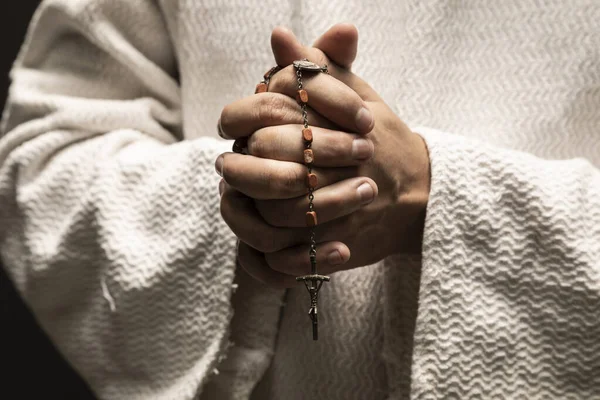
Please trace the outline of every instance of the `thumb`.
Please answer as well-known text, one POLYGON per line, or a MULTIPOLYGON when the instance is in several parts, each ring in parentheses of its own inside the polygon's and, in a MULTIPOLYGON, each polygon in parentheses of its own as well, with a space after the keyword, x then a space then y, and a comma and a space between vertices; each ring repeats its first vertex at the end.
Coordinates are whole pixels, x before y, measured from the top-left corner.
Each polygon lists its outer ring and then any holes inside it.
POLYGON ((350 24, 337 24, 331 28, 316 41, 315 45, 323 46, 323 48, 303 46, 298 40, 291 30, 281 26, 274 29, 271 36, 271 45, 276 64, 282 67, 290 65, 293 61, 305 58, 320 65, 327 64, 330 74, 344 83, 354 90, 366 101, 380 101, 381 99, 367 83, 348 70, 357 55, 358 33, 355 27, 350 24))
POLYGON ((336 24, 315 41, 313 47, 317 48, 324 52, 328 58, 343 68, 350 69, 353 63, 356 58, 358 45, 358 33, 357 29, 354 25, 347 23, 336 24))
POLYGON ((277 64, 281 66, 286 66, 297 60, 306 58, 319 64, 330 64, 335 63, 339 67, 345 69, 349 69, 356 58, 358 41, 358 32, 354 25, 343 23, 335 25, 318 38, 312 47, 303 46, 290 29, 280 26, 275 28, 272 33, 271 38, 271 47, 277 64))
POLYGON ((315 53, 309 55, 309 51, 298 40, 291 30, 285 27, 279 26, 272 31, 271 38, 271 45, 274 57, 277 65, 284 67, 293 63, 293 61, 307 58, 314 62, 318 62, 315 58, 315 53))

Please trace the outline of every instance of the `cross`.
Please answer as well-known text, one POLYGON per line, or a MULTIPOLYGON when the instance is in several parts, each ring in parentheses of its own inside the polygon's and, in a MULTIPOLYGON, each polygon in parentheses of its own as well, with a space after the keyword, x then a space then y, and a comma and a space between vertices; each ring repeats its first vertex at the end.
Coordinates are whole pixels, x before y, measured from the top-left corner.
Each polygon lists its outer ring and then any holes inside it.
POLYGON ((324 282, 331 279, 327 276, 316 274, 316 257, 312 254, 310 258, 311 262, 311 274, 295 278, 298 281, 303 281, 310 296, 311 305, 309 309, 308 314, 312 322, 313 334, 313 340, 318 340, 318 316, 317 312, 318 298, 318 293, 324 282))

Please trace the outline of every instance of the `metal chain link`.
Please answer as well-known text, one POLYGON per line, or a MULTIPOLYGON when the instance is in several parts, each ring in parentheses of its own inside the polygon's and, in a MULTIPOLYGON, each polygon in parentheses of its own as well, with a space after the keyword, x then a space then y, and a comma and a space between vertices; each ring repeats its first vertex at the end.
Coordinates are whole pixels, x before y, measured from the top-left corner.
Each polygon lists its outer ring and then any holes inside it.
MULTIPOLYGON (((311 266, 311 274, 295 278, 299 281, 303 281, 310 295, 311 303, 311 307, 308 312, 312 322, 313 332, 313 340, 318 340, 318 294, 321 287, 325 281, 330 281, 329 277, 317 274, 317 264, 316 260, 317 250, 316 234, 315 230, 316 220, 316 214, 314 211, 314 189, 310 183, 308 185, 308 201, 309 199, 307 218, 310 216, 314 219, 313 223, 306 223, 310 226, 309 249, 309 258, 311 266)), ((305 59, 294 63, 296 68, 296 72, 298 87, 298 96, 305 94, 300 92, 303 88, 303 77, 302 70, 305 69, 312 72, 327 72, 327 66, 321 67, 305 59), (302 64, 305 60, 307 62, 302 64)), ((307 104, 303 101, 299 101, 301 106, 304 129, 309 129, 307 104)), ((304 140, 305 151, 311 149, 312 145, 312 139, 304 140)), ((312 168, 312 162, 306 164, 308 172, 307 179, 311 180, 312 168)))
MULTIPOLYGON (((311 263, 311 273, 316 275, 316 256, 317 252, 316 239, 316 235, 314 227, 311 227, 310 232, 310 244, 309 255, 311 263)), ((303 124, 305 129, 309 129, 308 118, 307 103, 302 103, 301 107, 303 120, 303 124)), ((308 191, 308 195, 309 205, 308 204, 309 211, 314 211, 314 189, 309 187, 308 191)), ((298 90, 303 90, 302 72, 299 68, 296 71, 298 86, 298 90)), ((305 144, 305 149, 311 149, 312 143, 307 141, 305 144)), ((312 172, 312 165, 308 164, 307 166, 309 175, 312 172)))

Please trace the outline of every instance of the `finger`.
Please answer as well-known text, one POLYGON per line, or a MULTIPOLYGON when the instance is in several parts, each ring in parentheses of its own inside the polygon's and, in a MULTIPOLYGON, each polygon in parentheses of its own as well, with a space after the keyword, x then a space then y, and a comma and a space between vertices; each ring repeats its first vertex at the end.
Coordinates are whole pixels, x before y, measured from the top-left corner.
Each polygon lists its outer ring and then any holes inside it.
MULTIPOLYGON (((235 139, 248 136, 260 128, 286 124, 303 124, 303 118, 300 105, 293 99, 279 93, 262 93, 243 98, 224 107, 219 120, 219 135, 226 139, 235 139)), ((335 129, 336 125, 308 107, 308 121, 311 126, 316 126, 335 129)))
MULTIPOLYGON (((324 34, 325 38, 322 42, 318 40, 315 44, 324 46, 325 48, 303 46, 289 29, 282 27, 276 27, 272 32, 271 41, 271 45, 277 64, 283 67, 292 64, 293 61, 305 58, 320 65, 327 64, 331 75, 345 84, 353 90, 365 101, 382 101, 379 95, 363 80, 344 67, 338 66, 334 59, 330 59, 324 50, 332 52, 335 48, 336 44, 335 40, 328 38, 328 36, 335 36, 336 32, 342 31, 344 37, 352 35, 349 28, 343 26, 339 28, 333 27, 324 34)), ((343 49, 341 45, 338 51, 341 53, 346 52, 350 53, 349 49, 343 49)), ((350 40, 350 37, 346 37, 346 40, 350 40)), ((347 56, 348 60, 352 57, 347 56)))
POLYGON ((333 26, 315 41, 313 47, 320 49, 332 61, 343 68, 350 69, 353 63, 356 58, 358 46, 358 30, 353 24, 345 23, 341 23, 333 26))
MULTIPOLYGON (((350 214, 372 202, 378 196, 378 188, 375 182, 369 178, 359 177, 345 180, 324 187, 314 192, 314 208, 317 213, 318 223, 320 225, 350 214)), ((305 215, 308 208, 308 201, 307 196, 283 200, 267 200, 255 201, 256 208, 264 220, 269 224, 276 227, 306 227, 305 215)))
MULTIPOLYGON (((299 42, 293 32, 285 26, 278 26, 273 29, 271 36, 271 46, 276 63, 280 66, 290 65, 295 60, 307 58, 306 48, 299 42)), ((323 58, 318 61, 325 61, 323 58)))
MULTIPOLYGON (((309 245, 301 245, 287 248, 277 252, 265 254, 265 259, 267 264, 274 272, 288 276, 299 276, 306 275, 311 273, 311 267, 309 255, 309 245)), ((316 257, 319 274, 329 274, 344 269, 345 264, 349 261, 351 255, 350 250, 344 243, 336 241, 332 241, 319 244, 316 257)))
POLYGON ((296 60, 307 59, 320 65, 328 65, 330 73, 337 79, 343 79, 348 72, 345 68, 339 67, 336 62, 321 50, 317 48, 302 45, 291 30, 283 26, 278 26, 273 29, 271 36, 271 46, 277 65, 284 67, 291 64, 296 60))
MULTIPOLYGON (((320 167, 335 167, 354 166, 363 163, 372 157, 374 150, 374 146, 371 140, 361 135, 351 134, 345 132, 315 127, 311 127, 312 142, 311 147, 315 156, 314 166, 320 167)), ((248 154, 262 158, 303 163, 303 152, 305 148, 305 142, 303 138, 303 125, 280 125, 260 129, 250 136, 247 143, 248 154)))
MULTIPOLYGON (((303 88, 308 94, 308 105, 314 110, 329 120, 351 132, 364 133, 370 132, 374 126, 374 117, 367 104, 356 92, 339 80, 326 73, 312 73, 303 71, 303 88)), ((282 93, 295 99, 298 91, 298 79, 295 68, 291 65, 286 67, 273 76, 269 84, 269 92, 282 93)))
POLYGON ((288 288, 298 285, 294 277, 271 269, 266 262, 264 254, 260 252, 243 242, 239 242, 238 247, 238 262, 247 273, 255 279, 271 287, 278 288, 288 288))
MULTIPOLYGON (((307 194, 307 167, 298 163, 259 158, 253 156, 234 153, 223 153, 216 159, 215 168, 225 182, 240 192, 254 199, 286 199, 301 196, 307 194)), ((329 185, 344 179, 356 176, 356 167, 346 167, 342 168, 314 168, 312 172, 316 177, 318 182, 316 188, 329 185)))
POLYGON ((253 200, 243 195, 232 188, 225 182, 222 186, 222 193, 220 205, 220 211, 223 219, 238 238, 259 251, 266 252, 271 252, 280 250, 298 241, 297 235, 293 230, 273 227, 268 225, 258 213, 254 206, 253 200))

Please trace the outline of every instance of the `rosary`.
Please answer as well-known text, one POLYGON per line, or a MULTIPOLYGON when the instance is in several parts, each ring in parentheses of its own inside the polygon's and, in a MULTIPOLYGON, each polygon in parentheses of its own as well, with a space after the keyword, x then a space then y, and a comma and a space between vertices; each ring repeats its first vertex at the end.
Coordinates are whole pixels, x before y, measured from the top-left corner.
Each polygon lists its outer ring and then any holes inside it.
MULTIPOLYGON (((317 223, 317 213, 314 206, 314 191, 318 183, 317 175, 311 172, 315 157, 312 148, 313 134, 308 122, 308 113, 307 109, 308 93, 303 87, 303 72, 311 73, 328 72, 327 66, 320 66, 307 60, 308 59, 293 61, 293 66, 296 72, 298 87, 296 99, 301 107, 303 122, 302 136, 304 144, 303 159, 304 163, 307 168, 306 184, 308 192, 309 205, 306 214, 306 225, 310 228, 309 247, 310 274, 297 277, 296 281, 303 282, 310 296, 310 306, 308 314, 312 324, 313 340, 318 340, 318 294, 324 282, 331 279, 327 276, 317 274, 317 264, 316 260, 317 248, 315 234, 315 227, 317 223)), ((273 75, 279 71, 282 67, 276 66, 265 73, 262 81, 256 86, 255 93, 262 93, 267 91, 269 82, 273 75)), ((234 142, 233 151, 242 152, 245 147, 247 139, 234 142)))

